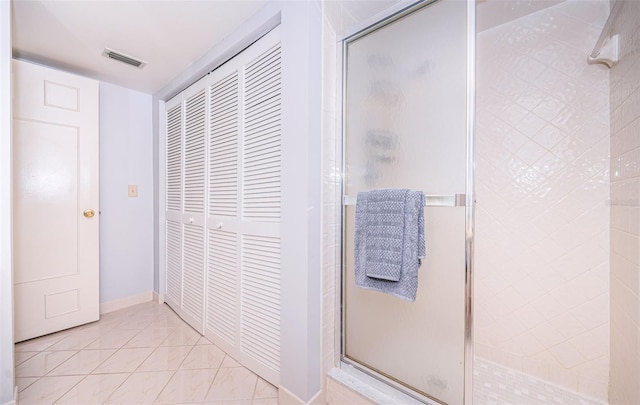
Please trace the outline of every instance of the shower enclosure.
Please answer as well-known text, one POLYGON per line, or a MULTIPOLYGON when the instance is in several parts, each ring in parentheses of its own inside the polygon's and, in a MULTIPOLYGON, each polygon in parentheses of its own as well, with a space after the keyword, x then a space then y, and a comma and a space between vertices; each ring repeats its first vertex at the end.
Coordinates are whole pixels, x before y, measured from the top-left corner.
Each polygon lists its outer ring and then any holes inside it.
POLYGON ((610 207, 609 154, 610 148, 609 71, 604 65, 588 65, 587 61, 607 19, 610 5, 608 0, 509 2, 489 0, 478 5, 477 68, 476 193, 477 198, 474 307, 475 317, 474 350, 477 365, 481 365, 475 398, 481 403, 513 396, 524 387, 531 393, 543 395, 552 403, 557 397, 565 403, 593 403, 607 400, 609 373, 609 223, 610 207), (492 376, 512 374, 508 383, 492 376), (567 391, 559 392, 548 383, 562 387, 567 391))
POLYGON ((424 2, 344 40, 343 205, 343 322, 342 361, 391 385, 424 402, 454 404, 470 403, 471 358, 470 353, 471 310, 470 305, 473 206, 472 159, 473 85, 474 2, 442 0, 424 2), (419 271, 417 296, 414 303, 384 293, 358 288, 354 280, 354 241, 355 203, 358 192, 383 188, 406 188, 423 191, 427 196, 425 211, 426 256, 419 271))

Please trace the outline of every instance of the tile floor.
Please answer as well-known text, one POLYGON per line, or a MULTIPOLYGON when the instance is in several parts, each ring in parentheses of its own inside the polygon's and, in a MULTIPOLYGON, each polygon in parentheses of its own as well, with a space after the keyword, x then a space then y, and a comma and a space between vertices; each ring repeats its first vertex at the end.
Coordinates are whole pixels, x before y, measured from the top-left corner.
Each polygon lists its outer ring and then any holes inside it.
POLYGON ((16 374, 20 405, 37 404, 179 404, 183 403, 253 405, 278 405, 278 390, 241 365, 186 324, 167 306, 149 302, 103 315, 100 321, 17 344, 16 349, 16 374))

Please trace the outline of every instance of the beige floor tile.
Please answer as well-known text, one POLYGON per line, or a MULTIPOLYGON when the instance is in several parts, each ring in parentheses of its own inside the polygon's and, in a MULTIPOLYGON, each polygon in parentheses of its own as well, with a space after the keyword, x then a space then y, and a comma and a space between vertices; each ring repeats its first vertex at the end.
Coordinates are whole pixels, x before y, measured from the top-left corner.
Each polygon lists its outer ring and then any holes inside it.
POLYGON ((246 368, 242 367, 236 367, 232 368, 220 368, 213 383, 209 392, 206 397, 206 401, 229 400, 233 400, 252 399, 254 394, 257 381, 257 376, 246 368))
POLYGON ((54 344, 58 342, 68 335, 66 331, 61 332, 22 342, 15 344, 15 352, 36 351, 43 351, 54 344))
POLYGON ((202 402, 216 374, 216 370, 208 370, 178 370, 163 390, 156 401, 159 404, 170 404, 185 403, 202 402))
POLYGON ((197 345, 209 345, 213 344, 212 342, 208 340, 205 336, 201 336, 196 344, 197 345))
POLYGON ((209 368, 216 369, 220 367, 225 356, 225 354, 221 349, 214 345, 195 345, 180 367, 182 369, 202 369, 209 368))
POLYGON ((112 349, 110 350, 82 350, 51 371, 48 375, 76 375, 89 374, 103 362, 116 352, 116 350, 112 349))
POLYGON ((95 330, 101 334, 105 334, 112 330, 116 330, 117 325, 122 321, 117 319, 103 320, 103 316, 101 316, 100 320, 96 323, 84 325, 83 328, 88 329, 95 330))
POLYGON ((195 345, 201 336, 201 335, 191 328, 187 326, 182 326, 176 330, 165 339, 161 344, 161 346, 191 346, 195 345))
POLYGON ((185 323, 179 317, 175 316, 164 315, 160 315, 155 318, 150 324, 149 326, 157 327, 174 328, 182 326, 185 323))
POLYGON ((141 331, 128 342, 124 346, 125 348, 144 347, 149 347, 154 348, 158 346, 172 333, 177 329, 175 328, 148 327, 141 331))
POLYGON ((15 351, 14 354, 14 361, 16 366, 31 358, 39 353, 38 351, 28 352, 19 352, 15 351))
POLYGON ((42 405, 51 404, 61 397, 75 385, 85 377, 83 376, 54 376, 50 377, 42 377, 19 394, 19 405, 26 405, 35 404, 42 405))
POLYGON ((108 359, 94 370, 93 374, 113 373, 132 372, 152 353, 153 349, 149 348, 132 348, 128 349, 120 349, 108 359))
POLYGON ((119 310, 103 314, 100 315, 99 323, 108 323, 112 322, 116 320, 122 320, 124 316, 123 315, 123 311, 127 310, 125 309, 121 309, 123 310, 119 310))
POLYGON ((252 405, 279 405, 278 398, 263 398, 261 399, 254 399, 252 403, 252 405))
POLYGON ((46 349, 50 351, 79 350, 83 349, 101 335, 100 330, 94 327, 87 329, 81 329, 70 333, 61 340, 46 349))
POLYGON ((77 352, 75 351, 60 351, 56 352, 42 352, 32 357, 16 367, 16 377, 37 377, 45 375, 71 357, 77 352))
POLYGON ((158 372, 137 372, 130 375, 127 379, 108 399, 104 404, 152 404, 174 373, 173 371, 160 371, 158 372))
POLYGON ((227 401, 222 401, 204 402, 203 405, 252 405, 253 401, 251 400, 229 400, 227 401))
POLYGON ((149 302, 137 305, 133 307, 130 307, 131 309, 130 315, 144 315, 148 316, 155 315, 159 315, 169 313, 174 313, 168 306, 163 304, 159 305, 155 302, 149 302))
POLYGON ((224 359, 220 367, 228 368, 233 367, 242 367, 237 361, 227 354, 224 359))
POLYGON ((35 382, 40 378, 37 377, 19 377, 15 379, 16 386, 18 387, 18 391, 20 392, 22 391, 35 382))
POLYGON ((262 378, 258 378, 255 391, 254 398, 258 399, 267 398, 278 398, 278 389, 263 379, 262 378))
POLYGON ((174 370, 178 369, 191 350, 191 346, 171 346, 167 347, 158 347, 153 352, 140 366, 137 371, 153 371, 174 370))
POLYGON ((76 333, 77 331, 81 331, 87 335, 92 334, 98 335, 103 334, 113 329, 115 325, 109 322, 103 322, 98 321, 86 324, 70 329, 69 328, 70 333, 76 333))
POLYGON ((128 376, 125 372, 120 374, 89 375, 55 403, 60 404, 72 404, 76 405, 83 404, 101 404, 125 381, 128 376))
POLYGON ((88 349, 118 349, 122 347, 130 340, 140 332, 138 330, 122 329, 113 329, 100 336, 85 348, 88 349))
POLYGON ((153 318, 146 316, 132 316, 117 325, 117 328, 125 330, 126 329, 141 330, 145 328, 150 325, 153 318))

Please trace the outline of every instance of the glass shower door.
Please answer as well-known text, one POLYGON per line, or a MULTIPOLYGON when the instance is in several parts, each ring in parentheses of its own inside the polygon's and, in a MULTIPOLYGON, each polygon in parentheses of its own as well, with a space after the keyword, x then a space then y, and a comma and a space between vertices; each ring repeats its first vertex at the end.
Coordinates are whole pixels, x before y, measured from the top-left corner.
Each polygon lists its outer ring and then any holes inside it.
POLYGON ((467 91, 467 1, 442 0, 431 3, 389 23, 346 40, 345 47, 344 183, 343 298, 343 360, 377 375, 393 380, 410 391, 446 404, 464 404, 465 390, 465 269, 467 211, 464 206, 425 206, 426 256, 419 270, 417 295, 414 303, 383 293, 359 288, 355 285, 354 254, 355 198, 358 192, 384 188, 406 188, 423 191, 427 195, 451 195, 445 205, 467 191, 467 91))

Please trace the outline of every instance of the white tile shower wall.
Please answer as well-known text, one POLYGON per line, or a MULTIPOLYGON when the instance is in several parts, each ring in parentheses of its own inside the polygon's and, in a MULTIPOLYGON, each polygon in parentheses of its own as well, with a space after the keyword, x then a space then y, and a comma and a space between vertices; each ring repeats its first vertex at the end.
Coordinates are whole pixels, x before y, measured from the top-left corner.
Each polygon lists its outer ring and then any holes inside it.
POLYGON ((323 177, 323 212, 322 229, 323 233, 322 300, 322 392, 326 399, 327 391, 327 380, 326 376, 330 369, 336 366, 338 361, 337 347, 335 343, 336 323, 338 318, 336 301, 338 292, 336 281, 339 264, 340 217, 339 213, 340 177, 338 145, 336 130, 337 77, 336 44, 336 36, 328 17, 326 7, 323 3, 323 32, 322 36, 323 56, 323 119, 322 123, 323 145, 322 171, 323 177))
POLYGON ((611 114, 611 270, 611 362, 609 399, 611 404, 640 404, 640 386, 637 379, 640 374, 640 297, 640 135, 640 25, 640 2, 625 0, 612 30, 621 36, 620 62, 611 69, 610 80, 611 114))
POLYGON ((480 33, 477 45, 477 138, 476 183, 477 187, 475 321, 475 349, 478 356, 600 399, 607 399, 609 359, 609 124, 609 73, 602 65, 586 65, 586 58, 595 43, 608 14, 608 0, 570 0, 480 33))
POLYGON ((323 201, 322 247, 323 251, 322 280, 322 362, 323 374, 322 391, 326 400, 332 399, 336 403, 352 403, 341 401, 356 395, 338 382, 332 381, 332 387, 328 387, 328 371, 339 364, 341 330, 340 307, 341 217, 341 158, 342 154, 340 110, 340 94, 341 50, 339 40, 349 28, 394 5, 398 0, 371 0, 355 2, 337 1, 322 1, 323 19, 323 141, 322 145, 323 201))

